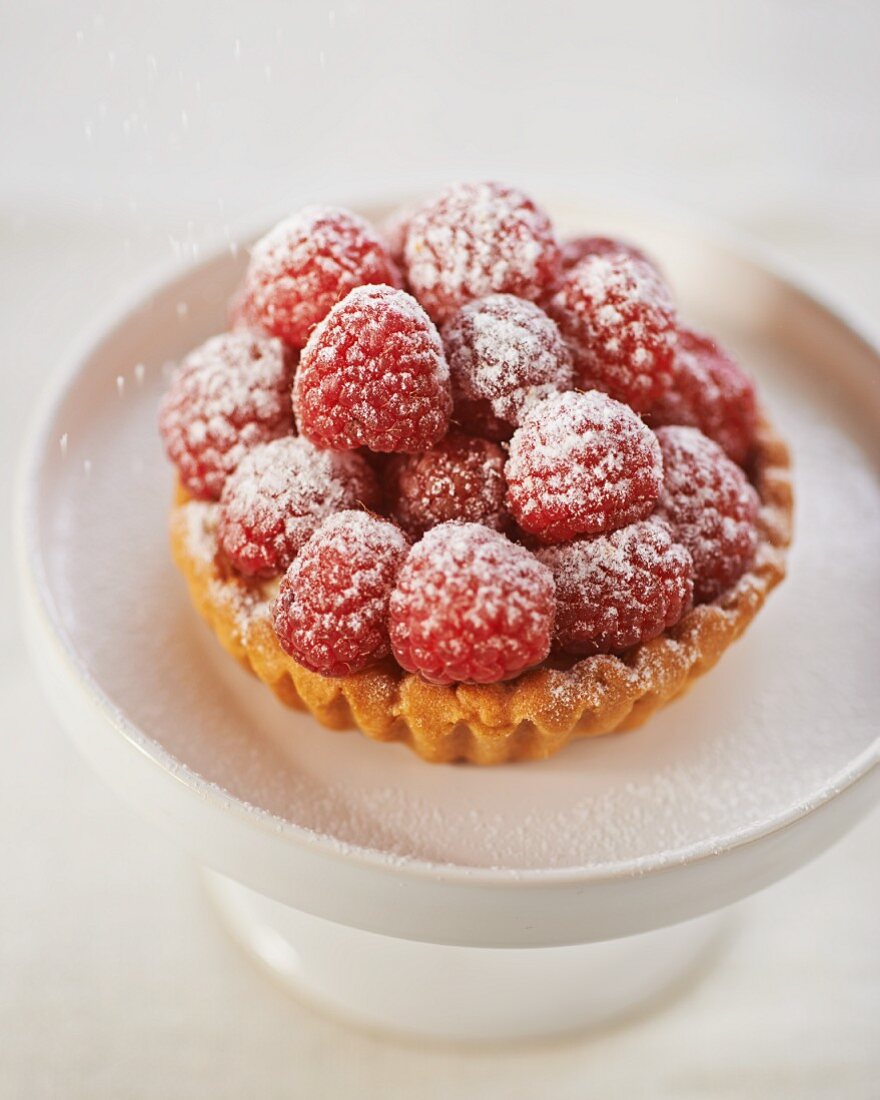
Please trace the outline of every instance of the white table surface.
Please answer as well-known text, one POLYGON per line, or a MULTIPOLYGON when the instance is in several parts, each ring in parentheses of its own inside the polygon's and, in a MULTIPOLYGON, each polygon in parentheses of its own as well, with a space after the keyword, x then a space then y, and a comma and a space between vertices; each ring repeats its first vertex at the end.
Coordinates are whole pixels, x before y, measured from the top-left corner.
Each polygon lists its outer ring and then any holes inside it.
MULTIPOLYGON (((371 142, 404 125, 395 181, 417 174, 443 181, 457 164, 522 180, 514 159, 543 164, 561 133, 586 135, 555 158, 595 184, 626 176, 640 188, 718 213, 777 247, 834 294, 870 318, 880 313, 876 45, 876 6, 737 4, 689 43, 665 24, 670 5, 646 5, 642 53, 630 51, 607 4, 597 21, 572 4, 553 46, 563 52, 548 69, 559 82, 528 83, 524 4, 505 5, 505 63, 515 66, 519 91, 563 112, 515 125, 496 110, 490 129, 462 138, 463 103, 478 89, 488 96, 501 52, 479 55, 490 21, 463 37, 445 17, 424 59, 426 88, 412 98, 423 64, 407 67, 403 114, 371 119, 356 94, 323 106, 306 141, 282 156, 268 140, 288 115, 282 89, 337 80, 350 50, 368 49, 363 5, 347 2, 305 20, 335 29, 323 61, 306 50, 284 78, 283 43, 298 43, 294 27, 285 38, 264 18, 239 31, 233 9, 220 8, 201 39, 205 6, 180 0, 178 40, 157 17, 162 5, 117 4, 96 15, 90 5, 17 5, 5 14, 0 56, 6 80, 0 106, 5 161, 0 179, 0 511, 10 515, 12 471, 25 417, 42 382, 76 334, 128 282, 205 228, 298 189, 317 196, 328 179, 336 196, 357 190, 346 173, 351 156, 362 156, 370 187, 389 175, 371 142), (622 63, 628 67, 619 105, 578 131, 590 114, 564 98, 606 85, 622 63), (252 129, 247 98, 259 79, 276 100, 252 129), (428 93, 439 73, 438 51, 455 65, 449 100, 428 93), (211 67, 212 53, 227 59, 236 94, 217 102, 226 75, 211 67), (656 102, 650 91, 657 73, 666 74, 656 102), (229 173, 219 176, 219 153, 231 159, 229 173), (284 180, 293 169, 302 174, 296 189, 284 180), (719 131, 704 116, 704 108, 718 114, 719 131), (651 82, 638 78, 650 55, 651 82)), ((179 846, 126 809, 87 770, 50 715, 22 651, 7 523, 0 528, 0 841, 0 1097, 45 1098, 310 1097, 532 1097, 865 1098, 880 1096, 880 888, 877 813, 816 863, 741 906, 738 931, 706 972, 654 1013, 577 1041, 501 1050, 420 1048, 354 1032, 300 1006, 258 972, 225 936, 179 846)), ((425 29, 412 13, 385 42, 382 64, 425 29)), ((698 19, 710 6, 681 3, 698 19)), ((381 85, 380 111, 395 89, 381 85)))

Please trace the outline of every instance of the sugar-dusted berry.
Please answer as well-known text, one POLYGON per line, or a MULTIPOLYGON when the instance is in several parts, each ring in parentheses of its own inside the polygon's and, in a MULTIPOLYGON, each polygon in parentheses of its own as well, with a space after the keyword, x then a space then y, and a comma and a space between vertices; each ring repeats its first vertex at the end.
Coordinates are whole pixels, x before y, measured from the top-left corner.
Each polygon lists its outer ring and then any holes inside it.
POLYGON ((399 571, 409 549, 405 536, 394 524, 361 510, 342 511, 326 519, 310 537, 283 577, 273 611, 274 630, 283 649, 311 671, 329 676, 343 676, 359 672, 389 655, 388 602, 399 571))
POLYGON ((433 683, 475 682, 488 683, 509 679, 544 659, 550 650, 554 610, 554 584, 551 571, 523 547, 510 542, 505 536, 482 525, 467 523, 444 523, 432 529, 412 548, 399 574, 390 602, 390 632, 393 654, 407 671, 418 672, 433 683))
POLYGON ((694 598, 698 603, 713 599, 734 583, 751 566, 756 550, 758 537, 756 523, 759 506, 758 495, 740 467, 735 464, 716 443, 693 427, 663 427, 656 431, 664 459, 664 482, 656 512, 670 523, 676 539, 688 549, 694 562, 694 598))
POLYGON ((730 355, 712 339, 691 329, 679 328, 673 363, 673 378, 671 387, 651 410, 650 419, 652 425, 679 425, 696 427, 720 445, 733 460, 741 465, 745 464, 753 448, 758 420, 757 399, 754 383, 730 355))
POLYGON ((444 322, 466 301, 501 292, 532 300, 541 299, 555 283, 559 270, 559 251, 548 216, 529 198, 517 189, 496 182, 455 184, 443 191, 435 200, 414 213, 409 221, 404 251, 408 284, 435 321, 444 322))
POLYGON ((321 522, 333 512, 358 506, 375 507, 380 497, 375 475, 360 455, 319 450, 308 441, 298 437, 287 437, 253 449, 243 460, 227 481, 221 497, 218 536, 220 547, 233 566, 247 576, 267 577, 283 572, 321 522))
POLYGON ((509 522, 505 504, 504 453, 497 443, 461 434, 451 434, 429 450, 415 455, 397 455, 392 457, 387 467, 385 481, 386 501, 393 515, 405 530, 418 536, 438 524, 452 520, 475 522, 500 530, 509 522))
POLYGON ((354 288, 366 284, 399 284, 399 273, 382 239, 365 220, 346 210, 323 206, 307 206, 276 226, 254 246, 245 281, 245 291, 252 304, 253 316, 264 329, 297 349, 304 346, 313 327, 325 317, 333 305, 354 288))
POLYGON ((451 375, 455 419, 465 430, 497 439, 508 439, 532 402, 551 393, 571 389, 574 383, 571 355, 555 324, 540 307, 529 301, 506 294, 495 294, 466 304, 454 314, 443 328, 442 333, 451 375))
POLYGON ((600 388, 640 412, 651 408, 671 384, 673 347, 675 340, 675 311, 669 291, 652 266, 623 252, 589 254, 566 273, 548 308, 573 352, 578 382, 583 388, 600 388))
POLYGON ((416 452, 434 445, 447 431, 452 404, 447 363, 437 329, 413 296, 388 286, 362 286, 350 292, 314 330, 301 356, 294 389, 294 407, 300 432, 319 445, 343 450, 364 446, 379 452, 416 452))
POLYGON ((654 507, 663 481, 663 466, 659 446, 653 433, 630 408, 598 391, 555 394, 534 405, 512 438, 505 474, 508 484, 508 505, 519 526, 545 543, 566 541, 578 535, 602 533, 647 517, 654 507))
POLYGON ((689 552, 674 540, 670 527, 661 520, 651 519, 626 526, 608 534, 543 549, 538 554, 539 559, 551 568, 555 579, 557 604, 553 647, 572 654, 618 653, 654 637, 677 622, 690 605, 693 591, 693 563, 689 552))
POLYGON ((194 496, 203 499, 218 499, 226 479, 252 447, 294 431, 291 405, 292 359, 278 340, 247 332, 237 332, 214 337, 190 353, 179 366, 161 403, 159 419, 160 431, 168 456, 177 468, 182 485, 194 496))

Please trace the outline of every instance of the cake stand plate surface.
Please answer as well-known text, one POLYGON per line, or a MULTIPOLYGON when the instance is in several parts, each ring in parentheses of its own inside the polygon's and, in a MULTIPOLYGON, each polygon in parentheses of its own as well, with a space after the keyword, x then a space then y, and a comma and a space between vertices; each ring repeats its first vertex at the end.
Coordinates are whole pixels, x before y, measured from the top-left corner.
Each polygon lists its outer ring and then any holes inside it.
POLYGON ((880 625, 880 496, 878 489, 880 359, 874 346, 832 310, 725 235, 665 214, 562 202, 553 211, 562 230, 621 232, 637 240, 659 259, 675 288, 683 317, 718 334, 756 376, 772 418, 793 446, 797 511, 790 574, 740 642, 689 693, 636 732, 576 743, 549 761, 490 768, 427 765, 405 748, 323 729, 309 717, 283 708, 262 685, 227 658, 191 607, 166 545, 172 477, 158 441, 155 412, 172 362, 225 325, 225 305, 243 266, 228 250, 154 281, 103 323, 63 367, 42 406, 22 465, 17 523, 23 602, 33 652, 59 717, 97 770, 137 807, 167 825, 196 858, 245 891, 226 911, 231 920, 255 890, 263 901, 372 934, 467 948, 554 947, 641 934, 718 909, 785 874, 830 844, 872 801, 877 791, 880 625))

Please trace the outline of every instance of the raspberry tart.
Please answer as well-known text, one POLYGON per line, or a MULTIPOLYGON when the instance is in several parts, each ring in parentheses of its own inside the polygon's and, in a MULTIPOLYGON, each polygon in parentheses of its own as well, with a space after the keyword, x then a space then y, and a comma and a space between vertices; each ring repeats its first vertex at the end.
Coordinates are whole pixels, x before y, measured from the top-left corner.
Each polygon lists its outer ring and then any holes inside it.
POLYGON ((229 308, 230 328, 188 355, 173 376, 160 411, 160 433, 178 478, 171 518, 172 549, 197 609, 227 650, 287 703, 334 729, 357 728, 375 740, 405 742, 427 761, 487 764, 547 757, 575 738, 631 729, 688 688, 745 629, 784 574, 793 511, 788 451, 762 410, 755 384, 728 351, 681 319, 661 268, 634 243, 586 235, 559 244, 547 213, 517 188, 490 181, 456 185, 374 227, 345 209, 312 206, 291 216, 255 245, 245 279, 229 308))

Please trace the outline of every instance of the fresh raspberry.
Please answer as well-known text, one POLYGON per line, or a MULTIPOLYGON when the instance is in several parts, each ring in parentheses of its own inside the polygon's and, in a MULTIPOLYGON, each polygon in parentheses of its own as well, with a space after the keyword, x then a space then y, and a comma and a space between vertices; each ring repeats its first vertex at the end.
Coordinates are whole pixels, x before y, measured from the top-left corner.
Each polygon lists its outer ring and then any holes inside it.
POLYGON ((382 452, 416 452, 430 447, 446 433, 452 404, 448 368, 437 330, 417 301, 408 293, 385 286, 362 286, 350 292, 314 330, 302 354, 294 388, 294 407, 300 431, 317 444, 343 450, 363 446, 382 452))
POLYGON ((663 481, 662 459, 656 437, 630 408, 597 391, 554 394, 533 406, 511 440, 505 474, 508 484, 508 505, 519 526, 545 543, 564 542, 580 534, 597 534, 630 524, 651 514, 663 481))
POLYGON ((751 566, 757 547, 756 519, 759 507, 759 496, 742 471, 719 446, 694 427, 662 427, 656 432, 663 455, 665 475, 657 512, 671 524, 675 537, 690 551, 694 564, 694 597, 697 602, 710 601, 733 584, 751 566))
POLYGON ((653 425, 680 425, 696 427, 720 445, 735 462, 744 466, 753 448, 758 420, 757 401, 754 383, 730 356, 713 339, 692 330, 680 328, 674 355, 672 387, 651 410, 650 418, 653 425))
POLYGON ((405 272, 405 261, 404 252, 409 223, 414 211, 412 207, 404 207, 396 210, 384 220, 381 226, 382 235, 390 255, 395 264, 401 272, 405 272))
POLYGON ((489 683, 509 679, 546 658, 550 649, 554 610, 554 586, 551 571, 525 549, 481 524, 444 523, 428 531, 410 552, 400 572, 390 603, 389 627, 393 654, 404 668, 438 684, 465 682, 489 683))
POLYGON ((355 287, 366 284, 399 284, 399 274, 381 238, 363 219, 345 210, 320 206, 307 206, 275 227, 254 246, 245 282, 246 292, 252 298, 255 317, 264 329, 297 349, 304 346, 313 327, 325 317, 333 305, 355 287))
POLYGON ((388 505, 396 519, 408 533, 418 535, 443 522, 457 520, 481 523, 498 530, 502 530, 507 519, 505 506, 504 453, 496 443, 459 434, 451 434, 432 448, 418 455, 396 455, 391 459, 386 472, 385 488, 388 505))
POLYGON ((290 394, 293 363, 280 341, 243 331, 214 337, 187 355, 174 376, 160 406, 159 427, 167 454, 177 468, 181 482, 190 494, 201 499, 218 499, 226 479, 252 447, 294 431, 290 394))
POLYGON ((569 270, 588 256, 597 255, 610 255, 616 253, 622 253, 632 258, 648 264, 660 272, 657 267, 642 250, 626 241, 602 236, 579 236, 565 241, 561 247, 561 262, 563 270, 569 270))
POLYGON ((521 191, 496 182, 453 184, 431 203, 417 211, 410 220, 404 249, 409 286, 435 321, 444 323, 464 302, 500 291, 536 301, 552 288, 559 274, 559 252, 548 217, 521 191))
POLYGON ((388 616, 389 597, 409 548, 404 534, 393 524, 363 511, 344 511, 327 518, 305 544, 283 577, 273 611, 274 630, 283 649, 309 670, 327 676, 344 676, 359 672, 389 655, 388 616))
POLYGON ((574 380, 571 356, 554 322, 534 303, 506 294, 497 294, 468 303, 455 313, 442 330, 451 377, 455 419, 465 430, 503 440, 508 439, 531 403, 551 393, 573 388, 574 380))
POLYGON ((372 508, 378 501, 379 493, 374 473, 359 455, 321 451, 303 438, 287 437, 256 448, 247 455, 227 481, 221 497, 218 536, 220 547, 233 566, 245 575, 267 577, 283 572, 321 522, 332 513, 361 504, 372 508))
POLYGON ((622 252, 589 255, 566 273, 548 308, 572 350, 579 384, 585 388, 599 388, 638 411, 644 411, 656 403, 671 383, 673 349, 675 338, 675 312, 669 292, 653 267, 622 252))
POLYGON ((537 555, 554 573, 557 603, 553 647, 575 655, 620 652, 654 637, 677 622, 690 605, 693 591, 693 564, 689 552, 673 539, 671 529, 662 520, 645 520, 601 536, 546 548, 537 555))
POLYGON ((256 314, 253 300, 245 287, 241 286, 230 299, 227 307, 228 325, 231 332, 246 332, 266 336, 270 336, 263 328, 256 314))

